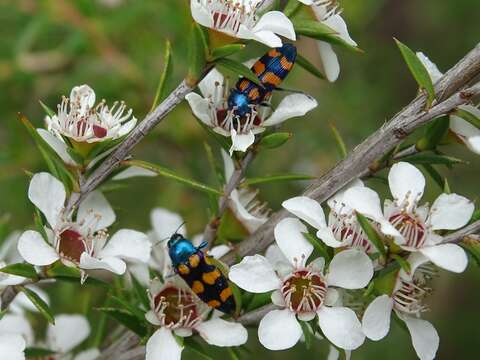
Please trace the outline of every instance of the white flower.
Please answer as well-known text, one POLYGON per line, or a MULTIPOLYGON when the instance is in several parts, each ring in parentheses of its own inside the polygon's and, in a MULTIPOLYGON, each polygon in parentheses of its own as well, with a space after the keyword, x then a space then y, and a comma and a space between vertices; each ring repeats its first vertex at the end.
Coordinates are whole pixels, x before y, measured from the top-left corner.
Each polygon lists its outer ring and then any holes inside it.
MULTIPOLYGON (((310 5, 318 21, 326 25, 336 32, 336 36, 350 45, 355 47, 358 45, 349 35, 346 23, 340 15, 334 1, 330 0, 298 0, 306 5, 310 5)), ((323 41, 318 41, 318 46, 323 67, 326 76, 329 81, 332 82, 336 81, 340 72, 340 67, 338 58, 330 43, 323 41)))
MULTIPOLYGON (((22 336, 24 340, 26 345, 32 346, 34 342, 34 335, 33 330, 30 324, 24 315, 6 313, 0 320, 0 337, 4 335, 18 335, 22 336)), ((1 351, 0 354, 4 355, 1 351)))
POLYGON ((332 259, 327 272, 323 272, 324 258, 319 258, 306 265, 307 261, 313 250, 313 246, 304 238, 303 233, 307 232, 305 225, 295 218, 285 218, 275 227, 275 240, 288 263, 283 261, 281 256, 268 255, 276 260, 271 262, 261 255, 247 256, 237 265, 232 266, 229 275, 230 280, 246 291, 254 293, 263 293, 272 291, 272 302, 282 309, 270 311, 260 322, 258 332, 259 339, 263 346, 271 350, 287 349, 295 345, 302 336, 302 328, 298 321, 310 321, 318 315, 318 323, 323 333, 335 346, 348 350, 356 349, 363 343, 365 337, 361 330, 361 326, 354 312, 350 308, 335 306, 340 295, 335 287, 350 289, 359 289, 367 286, 373 275, 373 266, 371 260, 361 251, 354 249, 346 250, 339 253, 332 259))
MULTIPOLYGON (((441 194, 430 207, 426 204, 422 206, 417 206, 423 194, 425 185, 425 178, 417 168, 407 162, 400 162, 393 165, 388 176, 389 185, 394 201, 386 200, 384 206, 385 218, 395 227, 398 232, 394 237, 396 244, 406 251, 412 252, 408 260, 417 266, 429 261, 442 268, 454 272, 463 272, 468 264, 468 258, 463 249, 455 244, 442 244, 443 238, 436 231, 443 230, 456 230, 466 225, 473 214, 474 206, 470 200, 456 194, 441 194)), ((376 201, 370 198, 365 194, 373 191, 366 188, 353 188, 346 193, 346 202, 359 213, 367 213, 376 201)))
POLYGON ((0 335, 0 353, 4 359, 13 360, 25 360, 25 356, 24 352, 26 345, 24 338, 20 335, 16 334, 8 334, 4 335, 0 335))
POLYGON ((230 152, 237 151, 246 151, 250 145, 252 145, 255 139, 255 135, 265 131, 265 127, 277 125, 290 118, 302 116, 317 106, 316 100, 304 94, 292 94, 285 97, 276 108, 270 116, 267 116, 270 111, 264 107, 260 108, 252 107, 251 113, 247 114, 246 119, 239 120, 233 111, 228 111, 228 106, 227 101, 229 94, 229 88, 222 74, 217 69, 212 69, 208 75, 199 83, 200 92, 204 96, 194 93, 187 94, 186 98, 195 116, 206 125, 211 128, 217 133, 227 137, 231 137, 232 145, 230 152))
POLYGON ((125 260, 147 262, 150 256, 151 246, 146 235, 137 231, 124 229, 120 230, 107 242, 108 235, 105 231, 115 220, 115 213, 103 195, 99 192, 92 192, 79 206, 76 221, 71 221, 68 214, 64 213, 66 194, 63 184, 49 173, 40 173, 34 175, 30 183, 28 195, 30 200, 44 215, 50 228, 45 228, 48 238, 48 243, 39 232, 30 230, 24 232, 18 242, 18 251, 25 260, 31 264, 39 266, 49 265, 60 259, 66 266, 76 266, 82 269, 103 269, 119 274, 124 274, 126 267, 125 260))
MULTIPOLYGON (((466 147, 476 154, 480 154, 480 129, 479 129, 467 121, 455 115, 450 115, 450 129, 462 143, 464 143, 466 147)), ((437 65, 430 60, 423 52, 417 52, 417 56, 421 61, 429 73, 433 83, 436 83, 444 74, 438 69, 437 65)), ((480 118, 480 111, 477 107, 470 105, 460 105, 459 109, 467 111, 480 118)))
POLYGON ((65 142, 64 137, 72 141, 79 143, 87 142, 91 143, 108 140, 114 140, 128 134, 134 127, 137 121, 135 117, 131 117, 132 109, 125 114, 126 105, 122 102, 115 102, 111 109, 103 101, 95 105, 96 96, 94 90, 87 85, 81 85, 73 88, 70 94, 70 98, 63 97, 62 102, 58 107, 58 113, 52 117, 46 116, 46 122, 48 131, 62 141, 65 142))
POLYGON ((226 321, 216 317, 205 321, 205 316, 208 312, 203 303, 199 302, 194 294, 189 289, 172 282, 162 284, 158 279, 154 279, 150 287, 149 293, 151 304, 151 309, 146 315, 146 319, 158 328, 148 341, 146 347, 146 360, 171 360, 180 359, 183 346, 178 343, 174 335, 182 337, 190 336, 196 331, 208 344, 223 347, 241 346, 247 341, 248 335, 246 329, 240 324, 226 321))
POLYGON ((51 360, 58 360, 67 358, 74 360, 96 360, 100 354, 99 349, 93 348, 83 351, 72 357, 72 350, 82 343, 89 336, 91 331, 90 326, 87 320, 84 316, 78 315, 61 314, 55 316, 55 325, 49 324, 47 329, 46 348, 55 352, 51 360))
MULTIPOLYGON (((327 225, 322 207, 318 202, 305 196, 294 197, 283 202, 281 206, 307 223, 317 229, 317 237, 321 239, 327 246, 335 248, 343 247, 350 248, 358 248, 368 253, 376 252, 376 250, 367 237, 357 220, 354 209, 345 202, 345 195, 351 189, 358 188, 367 189, 360 180, 356 180, 340 191, 327 202, 330 208, 329 219, 327 225)), ((366 216, 379 223, 384 232, 393 235, 397 235, 398 233, 383 216, 378 195, 368 188, 369 193, 368 197, 371 202, 371 206, 366 216)))
POLYGON ((425 287, 425 279, 430 278, 431 272, 428 268, 419 268, 415 274, 410 280, 406 280, 398 276, 392 295, 383 295, 376 298, 370 303, 365 312, 362 321, 362 329, 366 336, 372 340, 377 341, 385 337, 389 333, 392 309, 400 319, 404 321, 410 333, 413 345, 418 357, 422 360, 433 360, 439 345, 439 337, 434 327, 427 321, 420 318, 421 312, 426 311, 426 307, 422 304, 422 300, 431 292, 431 289, 425 287))
POLYGON ((296 39, 294 28, 292 22, 282 12, 276 11, 270 11, 259 17, 258 13, 265 1, 263 0, 191 0, 191 13, 195 21, 201 25, 226 34, 233 37, 247 40, 252 39, 262 43, 270 47, 281 47, 282 41, 279 35, 292 40, 296 39))
MULTIPOLYGON (((229 199, 228 200, 228 205, 233 214, 236 218, 244 227, 248 232, 250 234, 254 232, 268 220, 269 210, 266 203, 261 203, 257 198, 258 192, 252 189, 246 188, 237 188, 232 191, 229 199)), ((225 180, 227 184, 232 176, 235 170, 233 161, 227 153, 222 149, 222 155, 224 164, 225 180)))

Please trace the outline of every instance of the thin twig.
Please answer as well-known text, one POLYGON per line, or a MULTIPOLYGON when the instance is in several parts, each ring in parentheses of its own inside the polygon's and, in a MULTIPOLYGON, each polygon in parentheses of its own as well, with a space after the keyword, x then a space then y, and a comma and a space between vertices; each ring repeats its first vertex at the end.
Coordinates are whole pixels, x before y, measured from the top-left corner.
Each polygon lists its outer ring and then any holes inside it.
POLYGON ((444 238, 442 242, 445 243, 458 243, 462 241, 467 237, 471 235, 475 235, 480 233, 480 220, 478 220, 460 230, 446 236, 444 238))
MULTIPOLYGON (((407 106, 351 152, 348 157, 341 161, 331 170, 308 187, 303 194, 317 200, 321 203, 325 201, 350 182, 369 169, 370 165, 383 156, 400 143, 417 128, 442 115, 447 114, 458 106, 466 103, 474 96, 480 93, 480 84, 465 90, 461 90, 476 76, 480 73, 480 43, 475 48, 443 76, 436 84, 435 88, 437 96, 437 100, 433 107, 427 111, 425 110, 426 98, 425 94, 421 94, 407 106)), ((286 210, 280 210, 272 215, 268 221, 264 224, 253 234, 243 241, 231 252, 220 259, 227 264, 233 264, 238 256, 259 253, 268 247, 273 241, 273 232, 277 223, 290 215, 286 210)))

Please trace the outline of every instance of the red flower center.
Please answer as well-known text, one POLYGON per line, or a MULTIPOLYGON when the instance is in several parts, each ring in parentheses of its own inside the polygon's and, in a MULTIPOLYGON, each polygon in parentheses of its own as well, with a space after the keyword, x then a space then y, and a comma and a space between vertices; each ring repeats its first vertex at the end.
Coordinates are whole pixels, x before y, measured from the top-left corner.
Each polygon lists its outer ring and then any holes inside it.
POLYGON ((323 304, 327 290, 327 285, 323 278, 320 274, 311 272, 307 270, 298 270, 285 280, 282 286, 281 291, 287 305, 291 310, 298 313, 307 312, 314 312, 320 308, 323 304))
POLYGON ((94 135, 98 138, 104 138, 107 134, 107 129, 97 125, 93 125, 93 129, 94 135))
POLYGON ((76 263, 79 263, 81 254, 86 251, 86 247, 81 234, 76 231, 71 229, 68 229, 63 231, 60 235, 59 252, 61 256, 76 263))
POLYGON ((193 295, 182 289, 179 289, 173 286, 170 286, 165 288, 155 296, 154 303, 155 311, 164 324, 164 326, 171 327, 175 326, 180 327, 191 327, 191 325, 200 320, 196 304, 193 295))
POLYGON ((415 217, 410 215, 406 213, 399 213, 391 216, 389 220, 392 224, 401 234, 405 238, 407 247, 408 246, 416 249, 424 247, 426 236, 425 226, 423 222, 415 217))

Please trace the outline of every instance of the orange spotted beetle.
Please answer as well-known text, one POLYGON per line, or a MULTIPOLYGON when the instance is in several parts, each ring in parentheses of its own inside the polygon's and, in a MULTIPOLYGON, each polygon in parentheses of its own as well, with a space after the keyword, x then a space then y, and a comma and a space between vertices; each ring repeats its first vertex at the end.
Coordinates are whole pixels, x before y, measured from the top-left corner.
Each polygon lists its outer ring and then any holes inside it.
POLYGON ((235 88, 232 89, 227 101, 228 105, 228 111, 232 111, 235 116, 242 118, 248 115, 252 110, 252 106, 260 105, 266 101, 270 96, 273 90, 276 90, 292 69, 296 59, 297 52, 295 46, 291 44, 285 43, 282 47, 271 49, 256 62, 251 69, 254 74, 258 77, 261 86, 244 77, 240 78, 237 82, 235 88))
POLYGON ((228 314, 233 314, 236 309, 236 305, 231 288, 226 277, 222 273, 218 267, 214 265, 209 256, 205 255, 201 249, 205 247, 207 243, 202 243, 199 247, 195 247, 192 243, 180 234, 176 233, 170 237, 167 244, 169 251, 169 255, 176 273, 180 275, 198 297, 210 307, 228 314))

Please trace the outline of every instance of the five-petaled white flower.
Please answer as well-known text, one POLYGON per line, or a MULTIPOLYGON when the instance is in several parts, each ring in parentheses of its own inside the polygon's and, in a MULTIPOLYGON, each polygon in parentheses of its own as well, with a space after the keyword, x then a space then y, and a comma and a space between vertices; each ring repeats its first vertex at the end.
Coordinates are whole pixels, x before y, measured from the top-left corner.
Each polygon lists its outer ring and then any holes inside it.
MULTIPOLYGON (((393 202, 387 199, 384 205, 384 216, 396 229, 398 234, 393 236, 395 243, 403 249, 412 253, 408 259, 411 264, 417 266, 429 261, 442 268, 454 272, 463 272, 468 264, 468 259, 464 250, 456 244, 442 244, 443 238, 436 231, 443 230, 456 230, 466 225, 472 216, 474 209, 474 204, 466 198, 455 194, 441 194, 434 202, 430 208, 427 204, 420 206, 418 204, 424 192, 425 179, 422 173, 414 166, 405 162, 400 162, 393 165, 388 176, 390 190, 394 198, 393 202)), ((374 211, 378 212, 377 205, 377 196, 373 196, 373 190, 367 188, 355 187, 345 193, 344 201, 355 210, 368 216, 374 211)), ((411 269, 414 273, 415 266, 411 269)))
POLYGON ((258 13, 262 8, 266 0, 191 0, 191 13, 195 21, 201 25, 226 34, 233 37, 248 40, 252 39, 262 43, 270 47, 281 47, 282 41, 279 35, 295 41, 296 39, 294 28, 292 23, 284 13, 277 11, 268 11, 259 18, 258 13))
MULTIPOLYGON (((350 37, 346 23, 340 15, 334 0, 298 0, 306 5, 310 5, 318 21, 326 25, 336 32, 336 36, 347 43, 349 45, 357 47, 357 43, 350 37)), ((340 67, 338 58, 330 43, 323 41, 318 41, 318 47, 324 71, 326 78, 331 82, 336 81, 340 73, 340 67)))
POLYGON ((282 206, 291 213, 295 215, 313 227, 317 230, 317 237, 321 239, 327 246, 335 248, 359 248, 368 253, 376 252, 376 250, 371 243, 358 222, 356 216, 354 209, 347 205, 344 200, 345 194, 352 188, 359 187, 368 191, 372 205, 372 211, 368 212, 367 217, 379 223, 383 232, 392 235, 398 235, 398 231, 383 217, 379 198, 377 194, 371 190, 364 187, 363 183, 359 180, 355 180, 333 196, 328 202, 330 209, 329 217, 327 225, 322 207, 317 201, 305 196, 294 197, 283 202, 282 206))
POLYGON ((359 289, 367 286, 373 275, 373 264, 366 254, 356 249, 351 249, 340 252, 331 260, 327 272, 323 272, 324 258, 319 258, 307 264, 307 260, 313 251, 313 247, 302 234, 308 232, 306 227, 300 220, 293 218, 285 218, 275 226, 275 240, 287 261, 277 261, 273 264, 262 255, 247 256, 238 264, 231 267, 229 275, 230 280, 246 291, 254 293, 263 293, 272 291, 272 302, 282 309, 272 310, 260 321, 258 335, 260 342, 270 350, 288 349, 296 344, 302 336, 302 329, 299 321, 310 321, 318 315, 318 323, 324 334, 335 346, 348 350, 356 349, 363 343, 365 337, 361 330, 361 325, 355 314, 351 309, 337 305, 339 294, 335 287, 347 289, 359 289))
POLYGON ((422 360, 433 360, 439 345, 439 337, 433 325, 427 321, 420 318, 421 313, 428 309, 422 302, 425 297, 431 293, 431 289, 426 286, 426 281, 431 278, 434 271, 425 266, 418 268, 412 277, 408 278, 403 277, 399 273, 392 294, 379 296, 372 301, 367 308, 363 316, 362 323, 362 329, 366 336, 372 340, 377 341, 385 337, 389 333, 392 309, 399 318, 404 321, 410 333, 412 339, 412 343, 418 357, 422 360))
POLYGON ((247 114, 246 118, 239 119, 232 110, 228 110, 227 100, 229 93, 229 88, 222 74, 218 70, 214 69, 199 83, 199 88, 203 97, 195 93, 188 94, 186 98, 195 116, 206 125, 211 128, 217 133, 232 139, 232 146, 229 152, 238 151, 246 151, 251 144, 255 141, 255 135, 264 132, 266 127, 277 125, 290 118, 302 116, 317 106, 316 100, 311 97, 304 94, 291 94, 285 97, 271 114, 269 107, 252 107, 251 113, 247 114))
POLYGON ((189 337, 196 331, 208 344, 223 347, 239 346, 244 344, 248 337, 247 331, 241 324, 227 321, 214 316, 211 320, 205 320, 206 315, 209 311, 207 307, 196 298, 189 288, 173 279, 164 284, 157 279, 153 279, 149 291, 151 310, 146 313, 146 319, 158 328, 148 341, 146 347, 146 360, 181 360, 182 345, 176 340, 174 335, 182 337, 189 337))
MULTIPOLYGON (((480 154, 480 129, 467 121, 455 115, 450 115, 450 129, 453 134, 469 149, 476 154, 480 154)), ((435 83, 443 76, 442 72, 438 69, 437 65, 430 60, 423 52, 417 52, 417 56, 421 61, 429 73, 433 83, 435 83)), ((467 111, 480 118, 480 111, 477 107, 470 105, 461 105, 459 109, 467 111)))
POLYGON ((108 235, 105 230, 115 221, 115 214, 105 197, 98 191, 92 192, 79 206, 76 221, 70 221, 70 215, 64 213, 65 209, 66 192, 63 184, 49 173, 40 173, 34 175, 30 183, 28 195, 30 200, 43 214, 48 222, 49 228, 44 228, 48 238, 48 243, 39 232, 30 230, 24 232, 18 242, 18 250, 23 259, 33 265, 43 266, 49 265, 60 259, 66 266, 76 266, 83 270, 98 269, 104 269, 122 275, 126 269, 125 260, 147 262, 150 256, 151 245, 146 235, 137 231, 125 229, 118 230, 107 243, 108 235))

